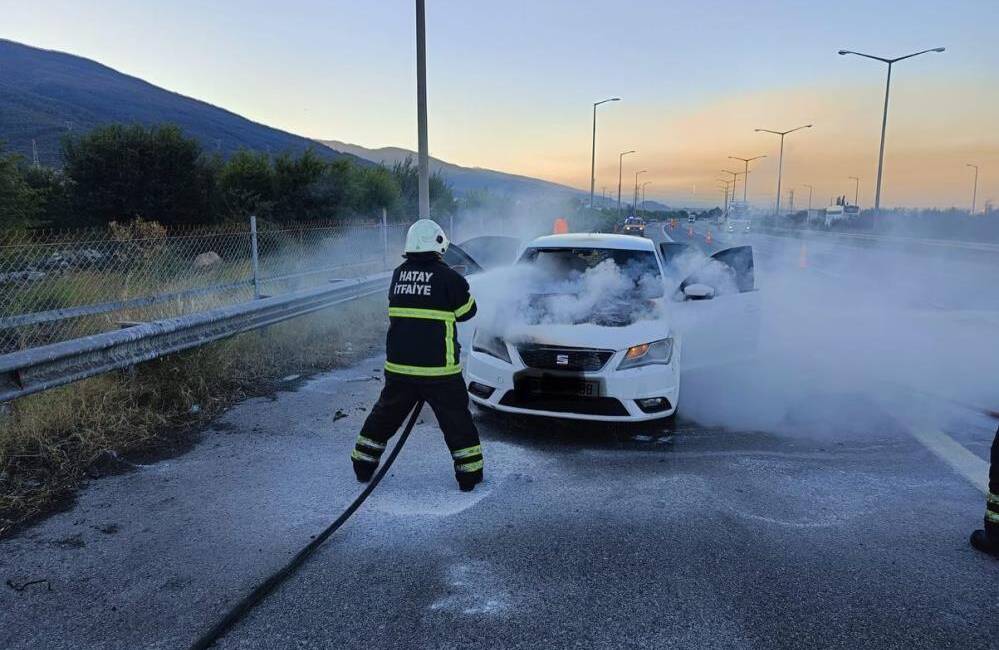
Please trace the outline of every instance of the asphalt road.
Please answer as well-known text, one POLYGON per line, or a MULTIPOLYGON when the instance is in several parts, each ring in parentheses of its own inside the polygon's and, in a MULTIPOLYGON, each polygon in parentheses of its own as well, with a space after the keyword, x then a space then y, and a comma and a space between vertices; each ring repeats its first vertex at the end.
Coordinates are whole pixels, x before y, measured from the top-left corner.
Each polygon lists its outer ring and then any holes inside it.
MULTIPOLYGON (((999 644, 999 563, 973 552, 966 540, 985 510, 981 488, 961 471, 959 447, 967 452, 972 473, 981 469, 994 424, 966 408, 940 406, 932 425, 958 447, 942 452, 914 434, 910 416, 866 395, 837 388, 835 396, 790 407, 777 428, 715 424, 680 417, 672 429, 574 425, 477 413, 486 456, 486 483, 467 495, 454 486, 447 452, 432 416, 426 413, 392 472, 358 514, 301 570, 224 639, 221 648, 699 647, 994 648, 999 644), (863 419, 847 415, 858 402, 865 403, 863 419)), ((378 359, 373 360, 289 387, 271 399, 250 399, 227 412, 188 454, 90 483, 74 507, 0 544, 0 576, 17 584, 45 579, 19 592, 0 585, 0 648, 181 648, 259 580, 279 566, 340 512, 359 490, 350 470, 349 452, 358 428, 381 385, 378 359)), ((842 285, 841 251, 814 244, 803 267, 797 247, 752 234, 761 281, 790 263, 803 272, 794 281, 842 285)), ((956 291, 945 296, 904 295, 893 300, 946 316, 993 313, 999 301, 956 291)), ((684 394, 709 391, 723 376, 693 376, 684 394)))

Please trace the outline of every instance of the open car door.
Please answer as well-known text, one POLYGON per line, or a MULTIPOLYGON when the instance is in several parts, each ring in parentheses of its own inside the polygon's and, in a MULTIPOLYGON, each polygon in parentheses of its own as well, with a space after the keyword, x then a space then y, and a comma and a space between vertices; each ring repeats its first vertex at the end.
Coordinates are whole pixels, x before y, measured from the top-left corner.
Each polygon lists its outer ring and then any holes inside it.
POLYGON ((760 323, 759 293, 755 285, 754 261, 752 246, 740 246, 719 251, 708 257, 679 283, 673 298, 676 302, 676 328, 681 337, 681 370, 730 364, 755 358, 758 346, 760 323))

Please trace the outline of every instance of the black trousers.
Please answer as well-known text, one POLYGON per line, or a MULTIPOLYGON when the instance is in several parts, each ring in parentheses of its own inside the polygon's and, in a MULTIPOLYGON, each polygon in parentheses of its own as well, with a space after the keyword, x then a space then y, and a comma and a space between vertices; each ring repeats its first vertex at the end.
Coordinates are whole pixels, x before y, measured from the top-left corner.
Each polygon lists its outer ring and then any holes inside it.
POLYGON ((456 476, 459 480, 481 478, 483 462, 479 436, 469 410, 469 398, 461 373, 439 378, 400 378, 386 371, 385 383, 378 400, 369 414, 362 428, 352 457, 355 462, 367 462, 376 465, 388 441, 399 429, 416 403, 421 400, 431 407, 437 418, 446 442, 454 461, 456 476))
POLYGON ((987 498, 987 508, 985 518, 985 529, 989 538, 999 541, 999 430, 998 428, 991 447, 989 479, 989 494, 987 498))

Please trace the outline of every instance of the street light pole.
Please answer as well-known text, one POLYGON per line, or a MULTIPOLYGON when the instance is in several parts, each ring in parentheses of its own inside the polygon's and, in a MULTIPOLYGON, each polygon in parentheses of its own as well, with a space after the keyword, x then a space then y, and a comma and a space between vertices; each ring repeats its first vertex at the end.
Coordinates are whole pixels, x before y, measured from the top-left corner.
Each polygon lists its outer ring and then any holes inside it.
POLYGON ((732 174, 731 184, 732 182, 731 195, 731 200, 734 204, 735 200, 735 193, 737 186, 737 177, 743 174, 743 172, 736 172, 728 170, 719 170, 725 173, 732 174))
POLYGON ((859 177, 849 176, 848 178, 855 181, 855 197, 854 206, 859 206, 859 177))
POLYGON ((649 181, 644 181, 641 186, 642 194, 642 210, 646 212, 646 210, 645 187, 653 182, 649 181))
POLYGON ((977 198, 977 190, 979 167, 978 165, 968 163, 966 166, 974 168, 975 172, 974 178, 973 193, 973 197, 971 210, 970 215, 974 215, 975 214, 977 198))
POLYGON ((417 83, 418 105, 418 207, 420 219, 430 219, 429 179, 429 164, 427 122, 426 50, 425 29, 425 0, 416 0, 417 83))
POLYGON ((931 52, 941 53, 945 51, 944 46, 921 51, 890 59, 848 50, 839 50, 838 55, 854 55, 879 61, 888 64, 887 74, 879 155, 876 189, 875 212, 879 211, 881 194, 887 118, 888 112, 890 87, 892 67, 894 63, 923 54, 931 52))
POLYGON ((755 132, 764 132, 774 134, 780 136, 780 147, 778 175, 777 194, 774 217, 779 216, 780 212, 781 189, 782 177, 782 165, 784 138, 786 135, 805 128, 811 128, 813 124, 807 124, 785 131, 780 131, 765 129, 755 129, 755 132))
POLYGON ((638 178, 640 174, 648 172, 644 168, 643 170, 637 171, 635 177, 634 197, 633 202, 633 207, 635 215, 637 216, 638 205, 638 178))
POLYGON ((619 153, 619 181, 618 185, 617 208, 617 217, 619 221, 621 217, 621 200, 622 178, 622 174, 623 156, 636 152, 634 150, 619 153))
POLYGON ((812 198, 814 189, 812 185, 807 184, 803 184, 803 186, 809 188, 808 210, 810 214, 812 207, 812 198))
POLYGON ((745 166, 744 175, 744 197, 743 202, 747 203, 748 187, 748 174, 749 170, 748 168, 749 162, 766 157, 766 155, 762 155, 750 158, 745 158, 734 156, 728 156, 728 158, 743 161, 745 166))
POLYGON ((591 186, 589 208, 593 209, 595 183, 595 148, 597 107, 603 103, 621 101, 618 97, 610 98, 593 103, 592 141, 591 150, 591 186))

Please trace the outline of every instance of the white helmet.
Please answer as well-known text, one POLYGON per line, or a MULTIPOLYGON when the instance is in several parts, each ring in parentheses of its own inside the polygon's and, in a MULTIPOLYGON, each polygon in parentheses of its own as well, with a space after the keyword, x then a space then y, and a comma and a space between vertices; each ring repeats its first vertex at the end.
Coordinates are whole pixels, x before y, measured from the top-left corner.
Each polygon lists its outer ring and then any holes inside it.
POLYGON ((418 253, 435 252, 443 255, 449 246, 449 240, 440 226, 431 219, 419 219, 408 229, 405 245, 405 253, 418 253))

